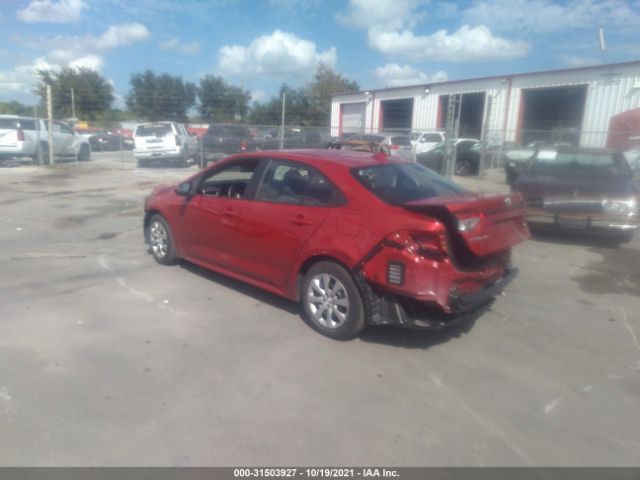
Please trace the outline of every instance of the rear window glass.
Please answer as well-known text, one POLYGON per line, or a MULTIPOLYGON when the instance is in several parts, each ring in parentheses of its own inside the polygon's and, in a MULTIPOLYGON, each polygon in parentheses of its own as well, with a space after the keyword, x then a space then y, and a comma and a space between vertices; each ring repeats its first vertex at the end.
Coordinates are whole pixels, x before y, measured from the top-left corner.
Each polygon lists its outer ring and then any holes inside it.
POLYGON ((442 141, 442 137, 440 135, 436 134, 424 134, 423 137, 422 136, 424 142, 430 142, 430 143, 434 142, 438 142, 442 141))
POLYGON ((462 195, 465 190, 446 178, 419 164, 409 163, 405 164, 396 164, 378 165, 355 169, 351 171, 357 180, 375 195, 387 203, 394 205, 400 205, 411 201, 442 196, 462 195))
POLYGON ((410 137, 406 136, 393 136, 395 137, 391 137, 391 143, 395 145, 407 146, 411 146, 411 144, 410 137))
POLYGON ((628 168, 622 156, 607 152, 572 152, 544 151, 538 153, 531 167, 531 171, 539 174, 560 175, 585 175, 593 177, 598 176, 616 176, 628 173, 628 168))
POLYGON ((171 125, 167 124, 156 124, 154 125, 150 125, 138 126, 136 130, 136 136, 144 137, 149 136, 163 136, 167 134, 171 134, 172 130, 171 125))
POLYGON ((21 128, 24 130, 36 130, 36 124, 35 120, 25 119, 8 119, 0 119, 0 129, 14 129, 21 128))

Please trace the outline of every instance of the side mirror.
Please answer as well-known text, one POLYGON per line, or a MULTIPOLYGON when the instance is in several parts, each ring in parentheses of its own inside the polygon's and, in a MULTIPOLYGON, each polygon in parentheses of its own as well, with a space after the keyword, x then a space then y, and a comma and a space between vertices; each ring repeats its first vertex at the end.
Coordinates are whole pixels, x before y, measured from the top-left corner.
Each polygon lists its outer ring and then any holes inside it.
POLYGON ((191 196, 192 189, 192 185, 191 182, 183 182, 176 187, 175 192, 177 195, 184 196, 188 197, 191 196))

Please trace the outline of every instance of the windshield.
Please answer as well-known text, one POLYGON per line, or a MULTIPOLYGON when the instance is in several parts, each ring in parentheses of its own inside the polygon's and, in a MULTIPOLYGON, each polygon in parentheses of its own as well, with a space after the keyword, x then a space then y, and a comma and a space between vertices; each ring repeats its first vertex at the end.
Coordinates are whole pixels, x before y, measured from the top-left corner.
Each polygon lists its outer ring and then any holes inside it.
POLYGON ((397 164, 377 165, 353 170, 353 174, 360 183, 382 200, 393 205, 400 205, 412 201, 442 196, 460 195, 466 191, 464 189, 442 176, 419 164, 409 163, 405 164, 397 164))
POLYGON ((619 176, 629 172, 622 157, 609 152, 572 152, 540 151, 537 155, 531 167, 530 171, 534 173, 549 175, 574 175, 595 177, 606 176, 604 177, 619 176))
POLYGON ((171 125, 167 124, 157 124, 155 125, 151 125, 139 126, 136 131, 136 136, 144 137, 149 136, 163 136, 172 133, 171 125))

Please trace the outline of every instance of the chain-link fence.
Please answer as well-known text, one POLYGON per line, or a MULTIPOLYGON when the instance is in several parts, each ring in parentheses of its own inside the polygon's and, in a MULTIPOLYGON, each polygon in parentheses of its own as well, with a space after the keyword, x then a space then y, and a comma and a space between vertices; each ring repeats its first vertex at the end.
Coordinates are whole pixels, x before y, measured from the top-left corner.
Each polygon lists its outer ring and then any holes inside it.
POLYGON ((420 163, 444 175, 483 175, 487 170, 504 168, 509 164, 528 162, 540 148, 562 148, 573 147, 608 148, 623 152, 632 169, 640 171, 640 132, 627 131, 587 132, 574 129, 499 131, 488 130, 481 132, 480 138, 457 135, 455 130, 421 130, 399 129, 381 132, 349 131, 339 135, 329 127, 234 124, 185 123, 171 122, 70 122, 53 121, 51 136, 46 119, 28 119, 18 120, 0 119, 0 130, 6 138, 15 136, 16 144, 21 143, 21 150, 0 151, 1 165, 47 164, 51 147, 55 162, 82 162, 92 159, 132 168, 145 168, 157 166, 197 166, 202 168, 227 156, 243 152, 294 149, 325 148, 360 137, 371 143, 379 142, 391 156, 400 155, 420 163))

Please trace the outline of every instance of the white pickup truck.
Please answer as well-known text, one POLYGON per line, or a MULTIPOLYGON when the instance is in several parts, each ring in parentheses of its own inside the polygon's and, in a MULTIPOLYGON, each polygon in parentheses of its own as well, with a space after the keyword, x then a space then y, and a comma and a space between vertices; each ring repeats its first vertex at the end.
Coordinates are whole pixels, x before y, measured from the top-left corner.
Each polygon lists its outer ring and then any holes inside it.
MULTIPOLYGON (((49 163, 49 138, 47 124, 43 119, 11 115, 0 115, 0 159, 28 157, 36 163, 49 163)), ((52 146, 53 154, 57 157, 73 157, 83 161, 89 160, 91 156, 90 142, 76 133, 62 122, 54 121, 52 132, 53 141, 52 146)))

